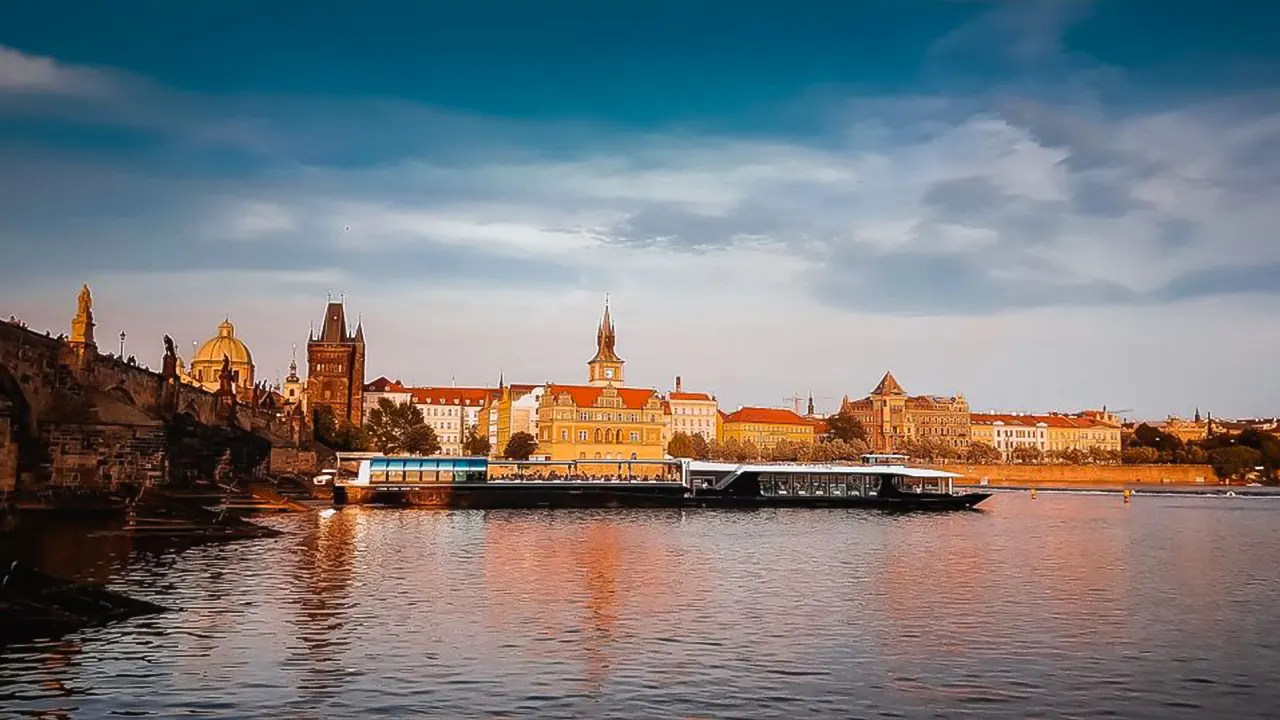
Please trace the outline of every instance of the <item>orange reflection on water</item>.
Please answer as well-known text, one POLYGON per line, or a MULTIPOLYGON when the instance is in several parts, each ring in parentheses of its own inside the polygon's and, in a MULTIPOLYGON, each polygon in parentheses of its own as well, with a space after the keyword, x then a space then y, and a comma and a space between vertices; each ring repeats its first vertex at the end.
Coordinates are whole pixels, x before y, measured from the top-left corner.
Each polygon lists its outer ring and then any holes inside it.
POLYGON ((488 595, 487 620, 500 632, 551 641, 568 633, 583 633, 576 643, 543 642, 532 645, 544 658, 555 659, 566 650, 582 652, 587 686, 597 688, 606 680, 616 662, 614 648, 621 634, 644 634, 650 619, 661 613, 678 611, 683 599, 701 583, 689 569, 690 556, 678 552, 662 539, 662 517, 648 517, 639 522, 621 515, 569 524, 547 524, 535 514, 492 515, 486 520, 484 539, 484 579, 488 595))

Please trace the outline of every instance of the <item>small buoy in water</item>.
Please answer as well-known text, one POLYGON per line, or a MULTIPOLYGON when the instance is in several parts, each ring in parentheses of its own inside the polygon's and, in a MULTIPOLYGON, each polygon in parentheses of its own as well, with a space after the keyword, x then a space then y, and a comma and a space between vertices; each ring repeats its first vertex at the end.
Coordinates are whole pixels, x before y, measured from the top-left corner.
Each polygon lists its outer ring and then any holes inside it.
POLYGON ((1228 491, 1226 494, 1227 497, 1235 497, 1236 494, 1232 491, 1228 491))
POLYGON ((336 514, 338 510, 331 508, 327 508, 319 512, 319 516, 322 518, 328 518, 336 514))
POLYGON ((1131 490, 1125 489, 1123 492, 1123 500, 1125 503, 1129 503, 1131 498, 1131 490))
POLYGON ((1035 499, 1037 493, 1035 489, 1034 488, 1030 490, 1029 494, 1031 499, 1035 499))

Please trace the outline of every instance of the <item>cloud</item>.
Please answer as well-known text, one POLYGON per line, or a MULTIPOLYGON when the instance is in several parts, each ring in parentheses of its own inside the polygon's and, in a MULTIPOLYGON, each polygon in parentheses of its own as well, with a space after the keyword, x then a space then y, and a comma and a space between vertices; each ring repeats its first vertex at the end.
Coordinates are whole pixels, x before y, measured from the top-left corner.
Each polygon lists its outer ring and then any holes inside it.
POLYGON ((76 97, 98 97, 110 94, 118 87, 111 73, 89 68, 65 65, 51 58, 27 54, 12 48, 0 45, 0 93, 71 96, 76 97))

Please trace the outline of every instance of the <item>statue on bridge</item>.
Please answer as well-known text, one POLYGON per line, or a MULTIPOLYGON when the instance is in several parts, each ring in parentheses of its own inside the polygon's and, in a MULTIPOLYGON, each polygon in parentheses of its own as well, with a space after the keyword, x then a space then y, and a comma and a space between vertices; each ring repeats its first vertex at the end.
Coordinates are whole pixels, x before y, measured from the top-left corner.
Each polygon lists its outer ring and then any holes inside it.
POLYGON ((177 356, 174 341, 168 334, 164 335, 165 354, 163 359, 162 372, 162 377, 166 380, 177 379, 177 356))
POLYGON ((222 366, 219 375, 219 385, 218 394, 225 395, 235 396, 235 374, 231 368, 229 355, 224 354, 222 366))
POLYGON ((83 285, 78 298, 78 308, 77 313, 72 322, 72 328, 70 342, 84 345, 94 345, 94 324, 92 310, 92 296, 88 285, 83 285))

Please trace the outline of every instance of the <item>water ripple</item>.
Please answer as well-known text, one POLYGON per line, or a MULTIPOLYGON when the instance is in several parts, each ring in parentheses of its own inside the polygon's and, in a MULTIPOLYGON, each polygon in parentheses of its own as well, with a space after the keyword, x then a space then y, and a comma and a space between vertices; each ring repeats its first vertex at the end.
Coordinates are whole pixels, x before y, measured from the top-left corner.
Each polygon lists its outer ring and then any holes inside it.
POLYGON ((1127 507, 1110 496, 1006 494, 995 496, 986 512, 939 516, 894 516, 845 511, 678 512, 425 512, 348 508, 327 519, 310 514, 267 518, 286 535, 249 543, 140 554, 120 545, 92 548, 52 536, 31 545, 34 560, 58 558, 51 570, 94 580, 180 611, 77 633, 57 641, 18 643, 0 651, 0 711, 27 717, 524 717, 555 718, 714 717, 1265 717, 1273 695, 1269 669, 1280 663, 1280 637, 1274 636, 1280 589, 1272 558, 1280 556, 1280 504, 1258 505, 1243 499, 1140 498, 1127 507), (87 554, 77 566, 56 548, 72 546, 87 554))

